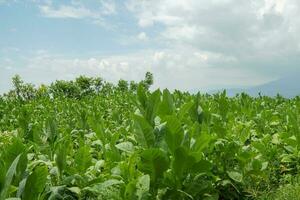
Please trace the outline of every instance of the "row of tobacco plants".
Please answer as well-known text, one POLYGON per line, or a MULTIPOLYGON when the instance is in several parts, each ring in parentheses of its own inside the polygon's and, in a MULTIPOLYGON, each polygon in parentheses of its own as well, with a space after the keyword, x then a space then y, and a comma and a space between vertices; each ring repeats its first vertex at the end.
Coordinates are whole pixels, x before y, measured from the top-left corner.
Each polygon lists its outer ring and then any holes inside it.
MULTIPOLYGON (((234 97, 227 97, 225 92, 212 95, 204 94, 191 94, 186 92, 163 90, 148 91, 154 79, 148 72, 144 80, 138 83, 121 80, 116 86, 97 78, 80 77, 73 81, 57 81, 48 86, 43 85, 38 88, 24 82, 17 76, 13 78, 14 89, 0 97, 0 200, 77 199, 122 199, 131 200, 174 199, 193 200, 242 199, 276 199, 276 191, 286 185, 293 186, 298 176, 300 163, 300 98, 286 99, 280 96, 272 98, 263 96, 251 97, 245 94, 240 94, 234 97)), ((296 187, 287 194, 297 199, 300 187, 296 187)))

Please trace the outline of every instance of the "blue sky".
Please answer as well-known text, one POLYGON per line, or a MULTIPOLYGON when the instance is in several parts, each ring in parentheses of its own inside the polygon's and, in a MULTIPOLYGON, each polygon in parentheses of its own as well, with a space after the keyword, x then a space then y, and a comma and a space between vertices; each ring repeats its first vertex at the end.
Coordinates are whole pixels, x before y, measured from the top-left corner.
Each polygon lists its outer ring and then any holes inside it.
POLYGON ((183 1, 165 0, 87 0, 83 1, 73 0, 69 1, 47 0, 0 0, 0 92, 6 92, 10 87, 10 79, 15 74, 20 74, 25 80, 36 84, 49 83, 57 79, 71 79, 81 74, 92 76, 100 76, 109 81, 115 82, 120 78, 128 80, 141 80, 147 70, 153 72, 155 77, 155 87, 164 87, 191 90, 199 89, 204 90, 228 87, 249 87, 261 84, 292 74, 299 73, 300 36, 300 3, 296 0, 187 0, 183 1))

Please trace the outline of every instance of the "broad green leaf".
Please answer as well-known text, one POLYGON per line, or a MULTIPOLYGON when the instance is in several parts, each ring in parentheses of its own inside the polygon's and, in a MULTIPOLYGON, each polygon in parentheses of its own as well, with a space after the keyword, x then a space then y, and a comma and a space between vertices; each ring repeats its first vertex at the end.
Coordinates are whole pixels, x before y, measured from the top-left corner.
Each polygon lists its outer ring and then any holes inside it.
POLYGON ((199 161, 192 166, 192 172, 195 173, 199 174, 202 173, 208 173, 206 174, 210 173, 211 170, 213 166, 212 163, 206 160, 201 160, 199 161))
POLYGON ((210 195, 204 198, 203 200, 219 200, 219 194, 212 194, 214 195, 210 195))
POLYGON ((241 173, 234 171, 231 171, 227 172, 228 176, 233 180, 237 182, 242 182, 243 180, 243 175, 241 173))
POLYGON ((193 105, 192 107, 189 111, 191 117, 193 121, 197 121, 198 123, 202 123, 204 115, 202 107, 199 104, 200 99, 200 95, 199 93, 195 96, 193 105))
POLYGON ((137 94, 138 100, 142 106, 144 110, 146 109, 146 105, 147 99, 146 91, 142 84, 139 84, 137 91, 137 94))
POLYGON ((147 148, 151 147, 154 145, 155 139, 153 132, 153 128, 151 126, 142 116, 134 115, 134 117, 135 137, 137 141, 142 147, 147 148))
POLYGON ((263 161, 261 170, 266 170, 268 166, 269 163, 268 162, 264 162, 263 161))
POLYGON ((174 153, 177 148, 180 147, 184 137, 183 130, 180 122, 177 118, 176 116, 170 116, 166 118, 166 123, 167 121, 166 127, 165 140, 167 144, 170 151, 174 153))
POLYGON ((149 195, 150 185, 150 176, 148 175, 142 175, 144 176, 140 176, 137 181, 136 186, 137 190, 136 188, 136 194, 138 198, 138 200, 143 200, 148 199, 149 195))
POLYGON ((151 182, 155 182, 158 178, 162 178, 162 176, 163 172, 167 170, 169 167, 169 160, 165 152, 159 149, 154 148, 150 148, 143 151, 140 156, 141 160, 138 166, 141 171, 145 173, 150 175, 151 179, 151 182))
POLYGON ((179 111, 179 117, 180 119, 184 119, 186 116, 187 115, 188 115, 194 104, 194 102, 192 101, 189 102, 182 105, 179 111))
POLYGON ((212 136, 203 131, 203 132, 200 133, 195 139, 195 144, 193 146, 193 150, 199 154, 200 152, 201 154, 203 150, 207 147, 208 147, 209 144, 212 139, 212 136))
POLYGON ((46 135, 48 140, 51 145, 52 147, 54 143, 57 138, 58 134, 57 127, 57 122, 56 122, 54 117, 52 116, 48 118, 47 117, 46 124, 46 135))
POLYGON ((24 191, 22 196, 22 200, 29 200, 38 199, 40 195, 43 191, 46 185, 47 178, 48 172, 47 166, 43 165, 42 165, 34 168, 33 172, 31 173, 27 179, 24 191))
POLYGON ((274 134, 272 137, 272 143, 275 144, 280 144, 280 141, 279 134, 274 134))
POLYGON ((5 200, 7 196, 7 193, 12 182, 14 176, 16 172, 17 166, 21 155, 18 155, 14 160, 8 170, 6 174, 5 181, 4 185, 0 192, 0 200, 5 200))
POLYGON ((22 198, 21 197, 25 189, 27 178, 28 177, 24 178, 24 179, 20 181, 18 188, 17 195, 18 198, 22 198))
POLYGON ((178 148, 177 148, 174 154, 174 160, 172 164, 172 170, 174 170, 174 175, 175 175, 180 179, 182 178, 185 172, 189 172, 189 170, 191 170, 196 161, 194 157, 189 155, 187 151, 186 151, 184 147, 180 147, 178 148))
POLYGON ((175 109, 172 96, 169 91, 170 90, 165 89, 163 92, 163 97, 162 101, 159 106, 158 113, 160 116, 169 115, 173 114, 173 113, 175 109))
POLYGON ((156 117, 158 108, 159 108, 160 102, 161 93, 160 90, 157 90, 153 92, 149 97, 146 104, 146 110, 145 117, 148 122, 152 125, 154 125, 154 118, 156 117))
POLYGON ((118 185, 124 184, 124 182, 120 180, 114 179, 110 179, 108 180, 107 180, 102 183, 98 183, 93 186, 90 188, 85 188, 85 190, 87 189, 91 191, 96 193, 100 193, 104 191, 108 188, 110 187, 114 187, 118 185))
POLYGON ((0 162, 0 195, 2 190, 2 189, 4 186, 5 182, 6 170, 5 164, 1 159, 0 162))
POLYGON ((17 156, 25 152, 25 147, 21 139, 22 138, 14 137, 12 139, 12 143, 6 147, 4 152, 2 152, 2 159, 3 159, 5 163, 10 164, 14 161, 17 156))
POLYGON ((75 155, 74 162, 75 160, 76 169, 77 169, 79 173, 84 173, 88 167, 90 167, 92 163, 92 158, 90 152, 90 148, 88 146, 84 145, 82 145, 78 150, 75 155))
POLYGON ((90 126, 92 130, 96 133, 96 135, 101 142, 106 143, 109 138, 109 137, 106 133, 104 129, 104 124, 102 119, 96 115, 97 116, 90 116, 88 119, 89 126, 90 126))
POLYGON ((66 149, 67 147, 63 141, 60 145, 59 143, 56 153, 56 156, 55 161, 58 168, 60 178, 62 178, 63 172, 65 169, 67 162, 67 149, 66 149))
POLYGON ((78 187, 71 187, 67 189, 74 193, 78 195, 80 195, 81 191, 82 190, 78 187))
POLYGON ((123 142, 115 145, 117 149, 118 149, 125 152, 130 153, 132 153, 134 151, 134 147, 132 143, 130 142, 123 142))
POLYGON ((260 171, 262 167, 262 162, 260 160, 256 159, 255 158, 252 162, 252 166, 253 170, 258 171, 260 171))
POLYGON ((20 181, 23 176, 24 176, 26 168, 27 168, 28 161, 27 157, 27 153, 25 152, 21 154, 17 168, 16 174, 17 180, 18 181, 20 181))
POLYGON ((126 185, 125 192, 125 199, 135 200, 137 198, 136 195, 136 180, 134 180, 130 182, 126 185))

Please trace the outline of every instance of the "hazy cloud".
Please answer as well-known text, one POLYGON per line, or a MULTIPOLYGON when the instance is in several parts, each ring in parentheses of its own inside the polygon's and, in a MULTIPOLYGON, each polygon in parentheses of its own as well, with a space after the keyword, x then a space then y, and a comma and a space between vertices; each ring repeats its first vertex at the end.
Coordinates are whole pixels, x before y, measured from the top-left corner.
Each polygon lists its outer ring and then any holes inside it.
MULTIPOLYGON (((21 74, 25 79, 36 83, 45 82, 50 82, 56 79, 70 79, 82 74, 93 76, 99 75, 107 80, 115 82, 120 78, 128 80, 140 80, 146 71, 153 71, 155 78, 155 86, 193 90, 194 89, 211 89, 223 87, 249 87, 267 82, 291 73, 300 73, 299 65, 300 61, 300 0, 186 0, 182 1, 170 0, 129 0, 120 2, 99 0, 93 7, 85 1, 70 1, 69 3, 57 1, 49 1, 45 4, 39 0, 32 0, 38 4, 43 17, 58 18, 87 19, 96 24, 108 24, 106 18, 110 17, 109 25, 114 25, 114 32, 121 31, 122 35, 114 36, 104 33, 101 37, 114 37, 114 41, 119 41, 122 51, 115 47, 116 51, 104 55, 100 53, 91 56, 85 51, 81 57, 72 56, 66 57, 63 53, 56 55, 46 52, 35 53, 26 57, 23 68, 15 68, 13 59, 0 62, 0 75, 5 74, 1 80, 9 81, 10 75, 16 73, 21 74)), ((99 44, 99 49, 104 51, 99 44)))
MULTIPOLYGON (((290 62, 286 62, 287 58, 293 58, 294 61, 300 52, 299 49, 300 40, 299 33, 300 12, 299 7, 300 3, 296 0, 255 0, 251 1, 247 0, 215 0, 211 1, 201 0, 189 0, 183 1, 161 0, 146 1, 130 0, 127 4, 127 8, 136 16, 137 24, 142 28, 150 28, 160 24, 163 27, 159 34, 161 38, 161 42, 165 43, 169 48, 176 48, 178 45, 183 46, 188 50, 189 48, 221 54, 227 57, 233 57, 235 61, 233 64, 242 68, 251 68, 267 73, 271 76, 277 75, 287 70, 282 69, 282 65, 290 69, 296 69, 295 63, 290 62)), ((222 64, 214 67, 224 68, 225 66, 222 64)))
POLYGON ((44 3, 39 2, 39 8, 44 17, 57 18, 75 18, 79 19, 84 18, 88 18, 101 19, 102 16, 115 14, 116 12, 116 6, 114 1, 110 0, 111 1, 105 0, 101 0, 96 3, 93 8, 82 2, 76 1, 71 1, 71 3, 64 5, 66 4, 53 5, 52 1, 44 3))
POLYGON ((149 39, 146 33, 144 32, 140 32, 137 37, 138 37, 139 40, 146 41, 149 39))
MULTIPOLYGON (((25 80, 38 84, 43 83, 49 83, 56 79, 71 79, 81 75, 96 76, 100 76, 115 83, 121 78, 127 80, 133 80, 137 81, 141 80, 146 72, 149 71, 154 72, 155 82, 154 88, 159 87, 163 88, 166 87, 173 89, 193 90, 200 89, 207 90, 222 87, 231 87, 237 85, 244 86, 261 84, 271 80, 267 77, 261 75, 250 70, 230 66, 231 62, 235 62, 234 58, 225 56, 220 54, 213 54, 209 52, 202 52, 195 49, 192 54, 184 49, 178 50, 164 49, 159 51, 153 50, 148 50, 137 53, 100 57, 92 57, 85 59, 71 58, 67 59, 59 56, 51 55, 46 52, 39 52, 27 59, 27 63, 25 67, 17 71, 25 80), (224 68, 216 68, 212 66, 222 64, 227 67, 224 68), (35 77, 33 81, 31 77, 35 77)), ((11 77, 4 77, 8 83, 11 77)), ((16 71, 10 69, 11 76, 16 71)))

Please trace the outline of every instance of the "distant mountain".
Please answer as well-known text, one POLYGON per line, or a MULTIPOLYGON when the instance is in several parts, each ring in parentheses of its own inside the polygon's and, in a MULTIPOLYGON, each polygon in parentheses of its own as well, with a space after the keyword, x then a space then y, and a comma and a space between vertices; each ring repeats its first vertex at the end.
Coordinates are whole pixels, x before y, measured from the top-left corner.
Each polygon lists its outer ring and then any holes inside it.
POLYGON ((227 93, 229 96, 233 96, 238 93, 245 92, 252 96, 256 96, 260 93, 263 95, 271 96, 275 96, 278 94, 282 95, 282 96, 290 98, 295 96, 300 95, 300 74, 296 74, 298 75, 293 75, 282 78, 265 84, 246 89, 227 89, 227 93))

